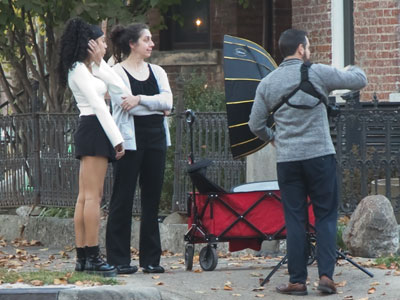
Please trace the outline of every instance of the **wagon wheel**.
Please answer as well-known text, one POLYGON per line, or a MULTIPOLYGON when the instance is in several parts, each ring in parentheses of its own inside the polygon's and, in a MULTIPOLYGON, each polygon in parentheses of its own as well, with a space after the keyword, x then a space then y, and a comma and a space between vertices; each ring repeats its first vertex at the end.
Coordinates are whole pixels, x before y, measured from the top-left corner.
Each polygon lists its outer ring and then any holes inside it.
POLYGON ((185 267, 186 271, 191 271, 193 266, 194 247, 194 245, 189 243, 188 243, 185 246, 185 267))
POLYGON ((311 265, 316 259, 316 244, 314 243, 310 243, 309 246, 309 251, 307 265, 311 265))
POLYGON ((210 245, 206 245, 208 246, 202 248, 199 255, 199 259, 201 268, 205 271, 211 271, 215 269, 217 265, 218 261, 218 257, 217 252, 215 246, 210 245))

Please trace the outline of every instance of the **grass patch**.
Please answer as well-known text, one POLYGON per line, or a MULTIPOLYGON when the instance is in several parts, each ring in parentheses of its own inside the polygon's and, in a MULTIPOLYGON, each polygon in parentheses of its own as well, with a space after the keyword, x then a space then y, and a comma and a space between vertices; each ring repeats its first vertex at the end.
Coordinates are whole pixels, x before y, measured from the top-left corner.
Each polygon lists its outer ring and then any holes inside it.
POLYGON ((48 217, 67 218, 73 218, 74 214, 74 207, 46 207, 40 212, 39 217, 48 217))
POLYGON ((347 250, 347 248, 343 240, 343 233, 349 221, 349 218, 347 217, 342 217, 338 219, 337 226, 337 236, 336 240, 337 244, 337 247, 343 251, 347 250))
POLYGON ((385 257, 380 257, 375 260, 375 262, 379 265, 384 265, 388 268, 399 269, 400 267, 400 256, 398 255, 393 255, 385 257))
POLYGON ((82 285, 86 284, 93 285, 115 285, 120 284, 117 279, 113 278, 108 278, 100 276, 91 275, 84 272, 65 272, 44 270, 40 270, 32 272, 23 272, 9 271, 4 268, 0 268, 0 282, 5 283, 15 283, 19 282, 28 284, 39 285, 45 285, 56 284, 60 285, 65 284, 73 284, 82 285))

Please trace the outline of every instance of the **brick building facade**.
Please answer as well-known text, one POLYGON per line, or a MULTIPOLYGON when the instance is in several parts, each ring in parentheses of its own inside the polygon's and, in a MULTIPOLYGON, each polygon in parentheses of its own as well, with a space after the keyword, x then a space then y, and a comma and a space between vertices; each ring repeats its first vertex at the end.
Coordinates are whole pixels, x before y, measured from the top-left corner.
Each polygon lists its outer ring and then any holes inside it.
MULTIPOLYGON (((173 88, 178 75, 199 72, 207 74, 209 81, 223 86, 222 49, 223 34, 229 34, 251 40, 263 46, 279 64, 282 60, 277 45, 278 39, 281 32, 290 27, 306 30, 309 34, 313 61, 342 67, 351 61, 365 69, 370 83, 362 92, 362 100, 371 100, 375 91, 379 100, 389 100, 390 94, 400 92, 400 1, 396 0, 315 0, 251 0, 249 8, 244 8, 238 4, 238 0, 209 0, 209 15, 210 37, 208 46, 202 49, 160 51, 154 55, 153 62, 163 65, 169 74, 173 88), (337 4, 344 6, 348 11, 343 21, 343 10, 337 10, 337 4), (345 47, 346 54, 342 53, 341 47, 345 47), (340 42, 346 34, 344 45, 340 42), (171 54, 175 59, 167 58, 171 54), (344 54, 347 58, 341 58, 344 54)), ((156 23, 158 19, 157 14, 153 12, 150 19, 152 23, 156 23)), ((157 45, 160 45, 160 35, 156 31, 154 35, 157 45)))
MULTIPOLYGON (((368 76, 369 84, 362 92, 362 100, 371 100, 375 91, 379 100, 389 100, 389 94, 399 92, 399 89, 400 77, 400 2, 396 0, 353 0, 354 38, 354 62, 363 68, 368 76)), ((292 0, 292 27, 307 30, 309 34, 313 61, 328 64, 332 63, 332 5, 332 0, 292 0)))

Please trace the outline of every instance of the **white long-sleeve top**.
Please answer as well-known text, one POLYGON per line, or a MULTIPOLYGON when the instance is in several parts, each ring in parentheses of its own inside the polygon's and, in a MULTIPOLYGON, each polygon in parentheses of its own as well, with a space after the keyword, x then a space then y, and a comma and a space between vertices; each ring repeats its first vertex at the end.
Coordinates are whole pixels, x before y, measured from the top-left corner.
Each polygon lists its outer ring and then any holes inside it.
POLYGON ((103 61, 102 62, 99 67, 95 64, 92 65, 93 75, 88 69, 83 62, 76 62, 72 69, 68 72, 68 84, 73 94, 80 112, 80 116, 96 115, 102 127, 111 143, 114 147, 124 141, 122 136, 108 109, 104 99, 105 94, 109 88, 119 92, 119 94, 129 94, 129 90, 128 90, 119 76, 103 61), (110 72, 109 76, 102 76, 95 77, 100 73, 106 73, 110 72))

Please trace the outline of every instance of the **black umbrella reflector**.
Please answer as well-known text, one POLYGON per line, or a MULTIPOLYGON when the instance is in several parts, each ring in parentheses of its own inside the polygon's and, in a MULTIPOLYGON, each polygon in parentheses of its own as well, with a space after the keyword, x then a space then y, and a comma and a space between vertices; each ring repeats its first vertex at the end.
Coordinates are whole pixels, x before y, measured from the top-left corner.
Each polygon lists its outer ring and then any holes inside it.
POLYGON ((228 124, 232 155, 235 159, 246 156, 259 150, 267 144, 263 141, 257 138, 250 130, 248 126, 249 117, 254 100, 256 89, 260 81, 273 70, 277 67, 276 63, 265 49, 257 44, 248 40, 227 35, 225 35, 223 48, 224 58, 225 94, 226 101, 228 124))

